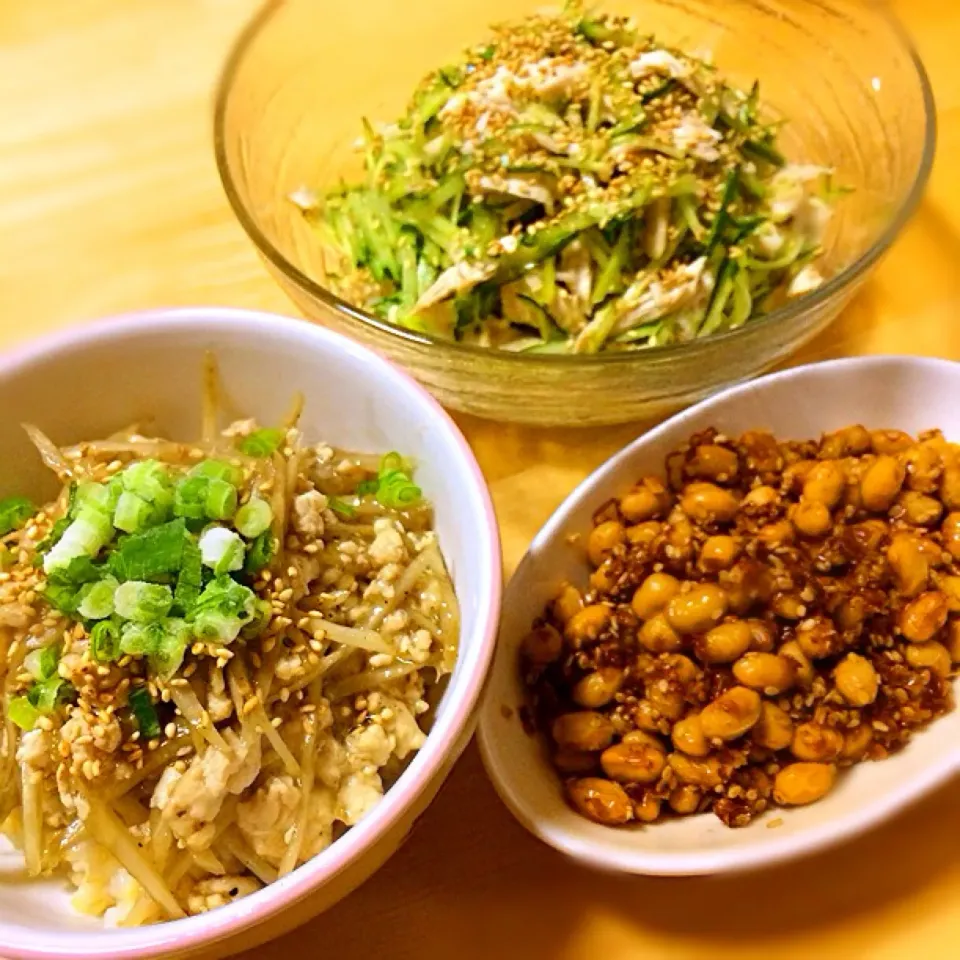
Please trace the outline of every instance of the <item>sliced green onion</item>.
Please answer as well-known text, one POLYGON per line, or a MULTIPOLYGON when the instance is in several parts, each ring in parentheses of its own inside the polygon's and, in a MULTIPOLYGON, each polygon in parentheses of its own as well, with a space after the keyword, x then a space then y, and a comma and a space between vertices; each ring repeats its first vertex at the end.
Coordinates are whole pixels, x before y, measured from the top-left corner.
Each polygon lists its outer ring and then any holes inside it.
POLYGON ((169 506, 172 501, 173 482, 169 469, 156 460, 147 460, 132 464, 120 474, 124 489, 137 495, 146 502, 169 506))
POLYGON ((235 528, 245 537, 249 539, 255 538, 265 531, 269 529, 273 519, 273 511, 267 502, 257 497, 253 497, 237 511, 234 521, 235 528))
MULTIPOLYGON (((366 481, 357 488, 357 495, 364 495, 368 492, 372 493, 382 505, 394 508, 407 506, 420 500, 422 492, 410 479, 407 472, 410 468, 408 462, 398 453, 394 451, 382 456, 377 481, 366 481)), ((329 505, 336 512, 340 512, 336 498, 330 498, 329 505)))
POLYGON ((150 521, 154 514, 152 505, 137 494, 130 491, 124 491, 119 497, 114 514, 113 523, 116 528, 127 533, 135 533, 150 525, 150 521))
POLYGON ((221 526, 213 526, 204 531, 199 540, 199 547, 203 564, 211 568, 218 575, 242 569, 244 562, 244 545, 240 536, 235 532, 221 526))
POLYGON ((242 470, 225 461, 213 459, 208 459, 200 462, 190 469, 188 476, 223 480, 237 485, 242 481, 243 475, 242 470))
POLYGON ((193 633, 200 640, 223 643, 229 643, 237 637, 243 627, 252 620, 257 610, 257 599, 253 591, 224 574, 209 583, 200 596, 191 616, 193 633))
POLYGON ((254 614, 250 621, 241 629, 241 636, 248 639, 257 637, 265 628, 269 622, 272 612, 271 604, 267 601, 259 598, 256 601, 254 614))
POLYGON ((184 545, 189 536, 184 520, 180 518, 121 539, 109 559, 110 570, 121 580, 149 580, 161 576, 176 573, 181 567, 184 545))
POLYGON ((60 539, 45 556, 43 565, 45 572, 49 573, 66 566, 73 560, 79 557, 94 558, 113 538, 114 530, 109 516, 90 506, 81 506, 76 517, 68 526, 60 539))
POLYGON ((207 517, 214 520, 229 520, 237 510, 238 496, 237 488, 228 481, 219 479, 211 479, 207 491, 205 502, 205 512, 207 517))
POLYGON ((109 663, 119 659, 121 652, 121 635, 119 627, 111 621, 105 620, 94 625, 90 635, 91 639, 90 644, 91 655, 97 663, 109 663))
POLYGON ((163 622, 163 632, 157 647, 149 656, 151 666, 156 674, 163 679, 167 679, 173 676, 182 663, 187 647, 192 638, 192 630, 185 620, 171 617, 163 622))
POLYGON ((238 636, 243 626, 242 622, 236 618, 214 609, 208 609, 195 614, 192 626, 193 633, 199 640, 212 643, 229 644, 238 636))
POLYGON ((203 520, 206 516, 206 501, 211 478, 202 476, 189 476, 181 479, 175 488, 173 506, 173 512, 175 516, 193 520, 203 520))
POLYGON ((356 496, 361 497, 376 493, 379 487, 380 482, 379 477, 362 480, 357 486, 355 492, 356 496))
POLYGON ((27 498, 19 496, 13 496, 0 501, 0 537, 7 534, 23 525, 36 511, 35 505, 27 498))
POLYGON ((69 515, 65 515, 54 522, 52 527, 48 536, 38 543, 36 549, 38 557, 44 558, 50 551, 62 538, 64 534, 70 525, 71 519, 69 515))
POLYGON ((128 702, 142 739, 152 739, 157 737, 162 733, 157 712, 153 702, 146 688, 138 687, 131 690, 128 696, 128 702))
POLYGON ((55 644, 50 644, 41 650, 40 665, 40 679, 46 679, 56 674, 59 661, 59 647, 55 644))
POLYGON ((350 518, 356 516, 357 509, 339 497, 329 497, 328 502, 328 507, 343 518, 350 518))
POLYGON ((244 571, 248 574, 255 574, 270 564, 276 552, 276 541, 269 529, 256 537, 250 545, 244 565, 244 571))
POLYGON ((34 684, 28 692, 28 699, 36 708, 40 714, 48 714, 53 712, 59 704, 68 698, 73 692, 73 687, 62 678, 58 676, 51 676, 44 680, 34 684))
POLYGON ((42 679, 41 668, 41 660, 43 649, 35 649, 26 654, 23 661, 23 669, 31 675, 35 679, 42 679))
POLYGON ((392 451, 382 456, 379 467, 379 475, 382 476, 397 471, 401 471, 406 472, 409 468, 408 464, 402 456, 397 451, 392 451))
POLYGON ((121 629, 120 649, 122 653, 134 656, 147 656, 156 652, 159 648, 163 638, 164 630, 162 622, 156 621, 145 623, 131 622, 124 623, 121 629))
POLYGON ((387 508, 400 509, 418 503, 422 496, 422 490, 415 484, 403 472, 397 471, 382 478, 376 496, 379 503, 387 508))
POLYGON ((113 599, 116 614, 124 619, 140 623, 146 623, 161 619, 168 614, 173 603, 173 594, 169 586, 133 580, 122 583, 116 589, 113 599))
POLYGON ((43 597, 51 607, 65 614, 70 615, 74 614, 79 600, 79 591, 77 586, 49 581, 42 591, 43 597))
POLYGON ((75 558, 65 565, 53 571, 49 576, 49 581, 53 583, 74 586, 80 586, 84 584, 95 582, 103 577, 104 571, 103 565, 95 563, 86 555, 75 558))
POLYGON ((284 430, 277 428, 263 428, 254 431, 248 435, 237 439, 236 447, 247 456, 260 458, 272 455, 284 442, 286 435, 284 430))
POLYGON ((29 700, 25 695, 9 699, 7 706, 7 712, 11 721, 24 731, 30 731, 34 728, 40 716, 40 712, 29 700))
POLYGON ((202 584, 202 559, 200 550, 192 538, 188 537, 183 546, 182 563, 177 579, 174 594, 174 605, 180 613, 187 614, 191 611, 199 596, 202 584))
POLYGON ((77 612, 81 617, 91 620, 103 620, 113 615, 115 604, 115 595, 120 583, 113 576, 109 576, 99 582, 87 585, 80 591, 77 612))
POLYGON ((77 514, 81 507, 91 507, 107 515, 112 514, 123 487, 118 478, 114 477, 109 483, 96 483, 91 480, 84 480, 77 484, 74 496, 73 513, 77 514))
POLYGON ((24 658, 24 668, 35 680, 42 681, 56 674, 59 660, 59 648, 55 643, 48 646, 30 651, 24 658))

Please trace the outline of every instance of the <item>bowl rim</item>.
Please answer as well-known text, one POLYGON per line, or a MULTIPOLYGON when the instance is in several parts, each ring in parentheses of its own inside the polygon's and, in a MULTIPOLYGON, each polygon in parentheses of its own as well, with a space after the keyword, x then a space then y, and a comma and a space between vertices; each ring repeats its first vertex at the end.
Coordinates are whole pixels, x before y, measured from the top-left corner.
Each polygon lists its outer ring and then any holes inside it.
POLYGON ((68 355, 96 345, 166 337, 175 339, 180 331, 238 330, 266 345, 280 333, 300 340, 304 349, 356 357, 370 365, 370 376, 387 380, 393 391, 415 409, 419 406, 432 431, 445 434, 469 484, 463 491, 463 502, 475 526, 475 548, 481 556, 476 622, 460 627, 477 641, 468 659, 458 664, 460 675, 448 692, 458 691, 447 713, 435 723, 423 747, 373 811, 326 850, 276 882, 243 899, 201 915, 134 928, 113 928, 35 933, 0 915, 0 954, 31 960, 74 960, 97 957, 106 960, 128 960, 171 954, 190 954, 270 920, 343 872, 375 847, 379 838, 394 828, 425 789, 465 747, 482 690, 492 662, 502 594, 502 563, 499 531, 489 491, 472 449, 453 420, 434 398, 408 374, 377 351, 337 333, 301 320, 261 311, 201 306, 130 312, 50 333, 0 354, 0 381, 25 373, 56 355, 68 355))
MULTIPOLYGON (((481 705, 477 737, 483 765, 499 797, 515 817, 533 836, 574 860, 599 869, 640 875, 684 876, 738 872, 787 861, 840 844, 845 839, 861 835, 911 805, 960 772, 960 749, 948 748, 916 776, 849 813, 806 828, 795 834, 784 834, 754 848, 739 850, 702 848, 696 851, 664 852, 653 849, 601 849, 583 832, 543 815, 503 756, 498 674, 513 667, 505 662, 516 655, 516 646, 501 635, 481 705)), ((630 463, 644 447, 714 408, 720 412, 730 399, 747 395, 767 385, 805 378, 812 370, 842 376, 853 368, 879 371, 904 364, 921 376, 924 370, 948 368, 960 373, 960 362, 941 358, 893 354, 850 357, 802 365, 726 388, 640 435, 593 470, 565 499, 536 534, 512 577, 504 596, 504 607, 508 608, 521 570, 535 566, 538 555, 561 536, 570 517, 602 478, 630 463)), ((557 778, 539 752, 538 736, 528 738, 538 754, 530 762, 536 773, 525 766, 526 776, 557 778)), ((788 817, 792 811, 785 808, 780 814, 788 817)))
MULTIPOLYGON (((391 342, 388 346, 429 347, 447 352, 451 356, 494 358, 505 364, 567 368, 590 368, 597 364, 622 365, 645 362, 666 362, 677 354, 727 343, 732 348, 755 329, 793 320, 828 303, 835 295, 852 286, 883 256, 916 210, 929 181, 937 144, 937 110, 929 75, 907 31, 896 16, 885 6, 874 7, 872 13, 885 22, 913 65, 920 91, 924 114, 923 148, 911 187, 877 239, 854 260, 814 290, 799 297, 744 326, 685 343, 652 347, 636 352, 556 355, 544 354, 534 356, 461 343, 397 326, 345 301, 307 275, 271 242, 243 201, 229 160, 225 127, 233 85, 251 47, 289 0, 267 0, 241 31, 230 50, 216 86, 213 117, 213 133, 215 160, 222 185, 232 211, 262 257, 289 281, 335 313, 377 331, 391 342)), ((817 7, 817 0, 809 0, 811 6, 817 7)))

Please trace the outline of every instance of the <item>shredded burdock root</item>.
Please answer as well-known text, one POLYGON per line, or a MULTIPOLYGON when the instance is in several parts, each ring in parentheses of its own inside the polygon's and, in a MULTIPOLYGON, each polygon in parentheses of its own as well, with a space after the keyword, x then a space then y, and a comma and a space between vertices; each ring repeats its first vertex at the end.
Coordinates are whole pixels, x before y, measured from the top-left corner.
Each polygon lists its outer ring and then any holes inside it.
POLYGON ((903 747, 914 733, 954 707, 951 682, 960 653, 960 449, 934 430, 914 439, 903 433, 854 426, 813 441, 779 442, 767 432, 751 431, 737 439, 709 430, 696 436, 666 460, 666 480, 650 475, 599 510, 586 545, 592 573, 585 591, 566 584, 522 644, 522 671, 531 701, 524 720, 545 736, 571 806, 594 821, 612 825, 711 811, 728 826, 743 826, 770 807, 811 804, 830 792, 842 769, 864 760, 880 760, 903 747))
POLYGON ((708 60, 660 43, 630 19, 586 13, 574 2, 558 15, 541 15, 494 27, 489 41, 467 50, 460 61, 426 76, 400 120, 376 128, 364 121, 365 180, 318 194, 306 186, 291 195, 323 242, 327 280, 341 297, 401 326, 486 347, 541 354, 621 351, 685 341, 738 327, 819 285, 823 235, 838 193, 829 168, 788 163, 776 144, 781 123, 770 119, 762 108, 758 83, 747 93, 728 84, 708 60))
POLYGON ((321 851, 371 810, 426 738, 423 726, 437 682, 455 665, 459 631, 457 601, 432 528, 432 510, 411 478, 412 465, 398 454, 355 454, 308 442, 297 425, 303 400, 298 397, 282 425, 268 429, 246 420, 222 429, 216 369, 211 357, 204 372, 203 440, 189 445, 143 435, 136 425, 109 438, 60 449, 32 425, 26 428, 43 458, 64 484, 60 497, 40 510, 22 496, 0 501, 0 662, 3 680, 0 815, 4 833, 22 850, 31 877, 65 872, 76 889, 73 906, 115 924, 136 925, 208 910, 267 885, 321 851))

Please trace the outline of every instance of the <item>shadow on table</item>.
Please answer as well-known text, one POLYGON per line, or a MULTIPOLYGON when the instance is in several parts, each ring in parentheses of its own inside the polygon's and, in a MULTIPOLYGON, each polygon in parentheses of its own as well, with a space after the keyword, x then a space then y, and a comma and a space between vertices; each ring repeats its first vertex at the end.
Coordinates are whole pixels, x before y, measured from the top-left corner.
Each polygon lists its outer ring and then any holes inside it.
POLYGON ((426 817, 404 848, 366 885, 329 913, 243 960, 279 960, 308 949, 332 957, 382 957, 391 960, 553 960, 567 956, 633 957, 634 950, 617 954, 617 945, 651 943, 642 956, 655 959, 671 944, 673 957, 744 956, 775 942, 801 949, 807 933, 819 937, 860 917, 887 914, 899 902, 908 901, 960 862, 960 833, 954 829, 960 796, 960 782, 956 782, 883 827, 824 854, 765 871, 740 876, 681 879, 635 878, 599 874, 574 865, 527 835, 500 804, 485 777, 475 747, 471 746, 426 817))

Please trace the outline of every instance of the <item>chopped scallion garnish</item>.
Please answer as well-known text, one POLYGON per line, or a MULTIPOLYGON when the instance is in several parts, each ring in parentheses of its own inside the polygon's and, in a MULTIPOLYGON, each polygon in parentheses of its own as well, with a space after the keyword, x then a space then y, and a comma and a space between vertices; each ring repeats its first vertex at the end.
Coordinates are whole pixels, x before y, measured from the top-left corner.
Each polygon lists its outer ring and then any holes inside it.
POLYGON ((132 464, 123 471, 121 478, 124 489, 135 494, 148 503, 155 504, 158 508, 165 509, 172 505, 173 493, 173 482, 169 469, 153 459, 132 464))
POLYGON ((108 559, 111 571, 119 580, 151 580, 163 575, 175 574, 181 566, 185 541, 189 537, 184 520, 180 518, 121 539, 108 559))
POLYGON ((236 485, 242 481, 243 475, 241 469, 223 460, 207 459, 200 462, 191 468, 188 475, 192 477, 203 477, 209 479, 224 480, 236 485))
POLYGON ((120 629, 113 621, 105 620, 94 625, 90 635, 90 647, 91 655, 97 663, 109 663, 119 659, 121 652, 120 640, 121 636, 120 629))
POLYGON ((128 622, 123 624, 121 631, 120 649, 122 653, 134 656, 148 656, 158 650, 164 634, 164 628, 161 621, 157 620, 147 623, 128 622))
POLYGON ((200 550, 192 538, 188 537, 184 543, 181 567, 178 574, 174 594, 174 605, 181 614, 187 614, 191 611, 199 596, 202 584, 202 558, 200 550))
POLYGON ((216 575, 237 571, 243 568, 244 560, 244 545, 242 539, 236 532, 220 526, 211 526, 200 536, 199 545, 202 563, 213 570, 216 575))
POLYGON ((376 496, 378 501, 384 506, 394 509, 403 509, 419 502, 422 496, 422 490, 416 485, 403 473, 399 471, 394 472, 382 477, 376 496))
POLYGON ((74 692, 74 688, 62 678, 57 675, 53 675, 36 683, 28 690, 27 698, 36 708, 41 715, 50 714, 63 702, 70 698, 74 692))
POLYGON ((159 720, 154 703, 147 690, 143 687, 138 687, 131 690, 128 696, 129 705, 142 738, 151 739, 159 736, 161 732, 159 720))
POLYGON ((7 712, 11 721, 22 730, 27 731, 33 730, 40 716, 40 712, 29 700, 26 696, 19 696, 9 699, 7 706, 7 712))
POLYGON ((169 618, 163 622, 163 632, 155 649, 149 656, 151 666, 156 674, 165 679, 171 677, 181 665, 188 645, 192 638, 192 629, 183 619, 175 618, 169 618))
POLYGON ((89 584, 82 588, 78 596, 77 613, 82 617, 89 620, 103 620, 113 615, 115 607, 115 594, 120 584, 115 577, 109 575, 98 582, 89 584))
POLYGON ((36 512, 36 506, 27 498, 19 495, 0 500, 0 536, 3 536, 20 527, 36 512))
POLYGON ((257 609, 256 596, 253 591, 225 575, 221 575, 209 583, 201 594, 191 614, 191 623, 194 634, 198 639, 222 643, 230 643, 239 635, 240 631, 253 617, 257 609))
POLYGON ((116 588, 113 598, 113 603, 116 614, 121 618, 139 623, 147 623, 159 620, 167 616, 173 604, 173 594, 169 586, 133 580, 122 583, 116 588))
POLYGON ((208 518, 215 520, 229 520, 236 512, 238 500, 238 492, 236 487, 228 481, 214 478, 210 480, 205 499, 205 511, 208 518))
POLYGON ((270 528, 273 520, 273 511, 267 502, 257 497, 253 497, 237 511, 234 521, 235 528, 245 537, 249 539, 255 538, 270 528))
POLYGON ((356 508, 341 498, 337 497, 328 497, 328 505, 330 509, 343 518, 348 519, 355 516, 357 512, 356 508))
POLYGON ((135 493, 128 491, 124 491, 119 498, 115 509, 113 523, 116 528, 127 533, 136 533, 150 524, 150 520, 154 513, 152 505, 135 493))
POLYGON ((207 495, 210 483, 210 478, 201 476, 188 476, 183 478, 177 483, 174 494, 173 511, 175 516, 191 520, 202 520, 206 518, 206 507, 207 495))
POLYGON ((56 674, 59 657, 59 649, 54 643, 31 651, 25 656, 23 664, 24 668, 35 680, 42 681, 56 674))
POLYGON ((236 445, 239 451, 248 456, 260 458, 272 455, 284 442, 286 435, 282 429, 276 428, 263 428, 254 431, 248 435, 238 438, 236 445))
POLYGON ((110 516, 91 505, 87 504, 78 509, 76 518, 68 525, 59 540, 45 556, 43 565, 45 572, 50 573, 66 566, 73 560, 81 557, 93 558, 113 539, 114 531, 110 516))
POLYGON ((244 572, 251 575, 258 573, 270 564, 276 552, 276 540, 268 528, 253 540, 249 547, 244 565, 244 572))

